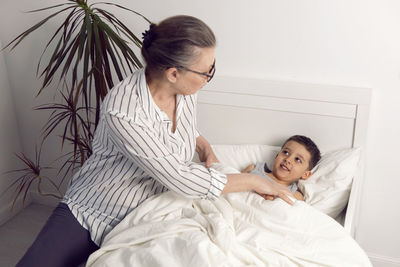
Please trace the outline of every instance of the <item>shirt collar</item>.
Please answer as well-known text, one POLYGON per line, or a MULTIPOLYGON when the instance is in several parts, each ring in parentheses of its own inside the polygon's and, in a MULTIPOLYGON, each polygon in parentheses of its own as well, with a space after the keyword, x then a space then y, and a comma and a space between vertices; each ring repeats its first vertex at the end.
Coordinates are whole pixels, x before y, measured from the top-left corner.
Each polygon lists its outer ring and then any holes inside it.
MULTIPOLYGON (((139 70, 138 81, 138 95, 143 107, 145 113, 149 115, 151 119, 166 121, 170 120, 166 113, 161 110, 155 103, 151 95, 146 79, 145 72, 144 68, 139 70)), ((183 95, 177 95, 176 98, 177 103, 176 118, 177 122, 182 112, 183 105, 185 98, 183 95)))

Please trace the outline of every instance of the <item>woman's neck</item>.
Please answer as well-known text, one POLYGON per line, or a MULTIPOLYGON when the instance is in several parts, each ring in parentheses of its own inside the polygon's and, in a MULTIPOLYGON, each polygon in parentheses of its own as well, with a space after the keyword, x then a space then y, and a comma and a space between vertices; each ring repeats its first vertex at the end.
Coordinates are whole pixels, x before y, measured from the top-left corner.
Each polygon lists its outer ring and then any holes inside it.
POLYGON ((173 89, 168 82, 155 79, 151 79, 153 80, 148 81, 149 90, 154 102, 159 108, 161 110, 166 114, 172 123, 171 131, 174 133, 176 129, 176 93, 173 89))
POLYGON ((168 82, 158 79, 148 79, 148 85, 150 93, 154 101, 160 109, 164 111, 166 109, 170 111, 171 107, 175 108, 175 104, 176 94, 173 89, 168 82))

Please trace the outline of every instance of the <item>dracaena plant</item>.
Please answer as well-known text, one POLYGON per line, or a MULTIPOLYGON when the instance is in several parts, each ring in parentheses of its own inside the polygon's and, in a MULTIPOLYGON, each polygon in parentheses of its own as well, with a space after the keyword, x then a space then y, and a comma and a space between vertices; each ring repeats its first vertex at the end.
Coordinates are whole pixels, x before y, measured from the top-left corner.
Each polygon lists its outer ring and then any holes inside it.
MULTIPOLYGON (((13 50, 22 41, 54 17, 64 15, 62 22, 50 37, 38 61, 37 70, 37 76, 42 80, 42 84, 38 91, 37 96, 46 88, 53 84, 60 96, 59 102, 45 104, 35 108, 50 112, 49 119, 43 128, 42 137, 42 143, 58 129, 62 127, 61 146, 66 142, 72 144, 69 151, 62 157, 63 163, 59 173, 63 170, 64 176, 58 185, 49 179, 58 192, 61 184, 69 172, 82 165, 92 152, 91 143, 100 116, 100 104, 110 89, 118 82, 134 70, 142 67, 141 62, 130 46, 142 47, 142 42, 119 18, 102 7, 116 7, 125 12, 133 13, 150 24, 151 22, 146 17, 135 11, 114 3, 104 2, 97 2, 89 5, 87 0, 68 0, 64 3, 28 12, 37 12, 53 10, 51 14, 19 35, 4 47, 13 50), (43 64, 44 55, 47 55, 48 62, 43 64)), ((25 179, 20 179, 12 185, 16 185, 16 195, 13 203, 23 192, 25 200, 27 190, 36 178, 40 184, 43 179, 38 166, 40 157, 37 154, 34 162, 23 154, 19 158, 28 167, 17 171, 26 171, 25 179)), ((38 190, 42 194, 39 185, 38 190)))

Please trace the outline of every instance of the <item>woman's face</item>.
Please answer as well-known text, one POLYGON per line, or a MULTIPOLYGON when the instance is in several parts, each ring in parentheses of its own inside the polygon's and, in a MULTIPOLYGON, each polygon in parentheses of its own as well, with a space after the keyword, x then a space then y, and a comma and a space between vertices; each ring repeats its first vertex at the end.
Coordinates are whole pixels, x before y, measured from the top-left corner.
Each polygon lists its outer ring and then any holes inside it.
POLYGON ((214 47, 210 48, 197 48, 199 52, 198 56, 194 63, 185 69, 179 69, 179 78, 177 84, 177 89, 179 94, 188 95, 196 93, 200 89, 207 83, 208 77, 198 73, 205 73, 210 74, 215 62, 215 48, 214 47))

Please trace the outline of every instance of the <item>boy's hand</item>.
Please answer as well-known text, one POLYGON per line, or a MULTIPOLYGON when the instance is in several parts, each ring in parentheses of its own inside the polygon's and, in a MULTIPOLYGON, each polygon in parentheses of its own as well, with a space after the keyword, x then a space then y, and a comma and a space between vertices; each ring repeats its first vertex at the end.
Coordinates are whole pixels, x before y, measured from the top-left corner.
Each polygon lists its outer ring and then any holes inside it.
POLYGON ((260 196, 267 200, 274 200, 275 198, 275 197, 271 195, 263 194, 258 193, 260 196))
POLYGON ((294 196, 297 200, 304 201, 304 197, 302 193, 301 192, 297 190, 294 194, 294 196))
POLYGON ((250 173, 253 169, 254 171, 255 165, 256 164, 252 164, 248 166, 240 172, 244 173, 250 173))

